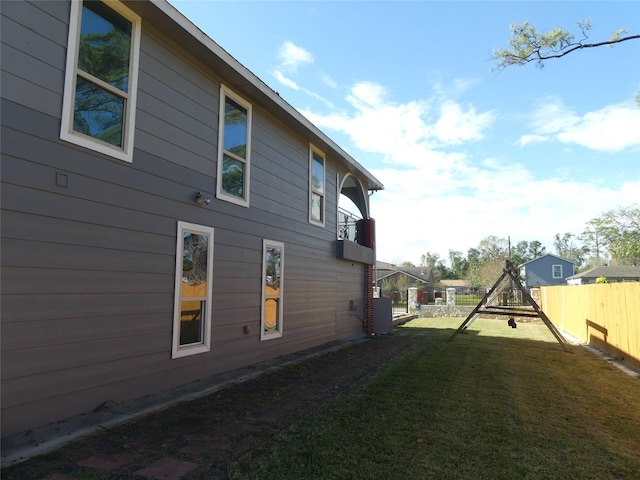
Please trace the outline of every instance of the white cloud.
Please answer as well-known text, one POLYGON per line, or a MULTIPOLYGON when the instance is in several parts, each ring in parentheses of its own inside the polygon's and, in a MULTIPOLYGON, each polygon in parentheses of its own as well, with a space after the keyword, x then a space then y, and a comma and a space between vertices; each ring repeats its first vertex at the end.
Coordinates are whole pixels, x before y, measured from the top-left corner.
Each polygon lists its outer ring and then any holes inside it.
POLYGON ((286 86, 295 90, 299 90, 300 88, 298 84, 294 81, 289 78, 286 77, 281 71, 277 70, 276 69, 273 73, 275 77, 279 82, 285 86, 286 86))
POLYGON ((520 146, 525 146, 530 144, 541 143, 548 141, 549 137, 544 135, 531 134, 527 134, 529 135, 524 135, 520 137, 519 142, 520 146))
POLYGON ((322 82, 326 85, 333 89, 339 88, 337 83, 332 77, 326 74, 325 74, 321 76, 321 78, 322 82))
POLYGON ((493 113, 477 113, 474 107, 470 107, 465 111, 457 104, 451 101, 445 101, 436 110, 426 101, 412 101, 405 103, 396 103, 389 100, 387 90, 381 85, 371 82, 359 82, 351 88, 346 98, 353 110, 348 113, 333 113, 325 115, 307 111, 302 113, 319 127, 343 132, 348 135, 356 147, 362 151, 381 154, 387 162, 403 167, 428 165, 432 168, 443 168, 451 158, 436 150, 439 146, 481 139, 483 131, 493 123, 493 113))
POLYGON ((577 123, 563 131, 558 132, 557 136, 558 140, 564 143, 575 143, 594 150, 609 151, 619 151, 636 146, 640 146, 640 109, 636 107, 626 107, 618 104, 617 106, 609 106, 597 111, 586 113, 577 123))
POLYGON ((482 132, 493 123, 494 117, 492 113, 488 112, 477 114, 475 108, 471 107, 465 113, 459 105, 448 100, 440 106, 440 117, 434 127, 435 135, 442 141, 446 143, 457 144, 471 140, 480 140, 483 136, 482 132))
POLYGON ((587 221, 598 216, 604 211, 637 202, 637 193, 640 189, 640 180, 633 179, 620 186, 610 186, 558 177, 537 179, 529 168, 520 164, 486 159, 477 166, 463 163, 449 171, 418 168, 402 171, 395 169, 373 170, 374 175, 385 183, 385 190, 375 193, 371 198, 373 216, 376 220, 378 259, 385 261, 406 260, 417 264, 426 252, 438 253, 445 260, 450 249, 462 251, 466 255, 469 248, 476 247, 483 238, 492 235, 504 238, 510 235, 513 245, 521 240, 539 240, 551 253, 554 233, 570 232, 577 235, 584 230, 587 221))
POLYGON ((279 65, 279 69, 284 71, 295 72, 299 66, 304 64, 313 63, 314 61, 313 55, 308 51, 303 48, 296 45, 290 41, 285 41, 280 47, 278 53, 279 65))
MULTIPOLYGON (((306 64, 310 64, 314 62, 314 57, 310 52, 290 41, 285 41, 279 48, 277 56, 279 62, 273 70, 272 73, 276 80, 282 85, 291 89, 302 92, 319 101, 328 107, 334 109, 334 104, 320 95, 300 85, 297 81, 292 78, 297 74, 300 67, 306 64)), ((332 81, 335 89, 335 83, 330 77, 325 75, 322 79, 323 83, 330 85, 332 81)))
MULTIPOLYGON (((608 209, 635 202, 640 181, 627 182, 623 187, 575 179, 562 170, 534 174, 533 167, 503 156, 475 158, 466 152, 469 145, 482 139, 495 120, 495 112, 479 112, 474 105, 464 106, 440 94, 432 98, 399 103, 394 101, 386 87, 373 82, 360 82, 352 86, 345 98, 347 104, 342 111, 325 114, 308 111, 303 113, 320 128, 347 135, 350 143, 362 152, 359 156, 365 166, 368 154, 384 160, 382 168, 368 168, 386 187, 371 196, 372 215, 376 220, 377 259, 385 261, 405 260, 417 263, 425 252, 437 253, 445 260, 450 249, 466 252, 488 236, 511 237, 512 242, 540 240, 548 251, 553 251, 553 234, 569 232, 579 235, 588 221, 608 209)), ((592 131, 590 138, 579 136, 597 128, 608 130, 607 121, 628 132, 623 124, 636 121, 628 108, 603 109, 590 115, 578 116, 558 101, 552 101, 536 110, 532 123, 534 131, 520 140, 522 145, 554 139, 567 145, 592 143, 602 149, 605 141, 618 145, 630 144, 634 135, 622 134, 624 141, 613 134, 599 135, 592 131)))
POLYGON ((299 66, 305 64, 313 62, 313 57, 310 52, 301 47, 297 46, 290 41, 285 41, 280 47, 278 51, 277 57, 279 61, 278 65, 274 68, 272 73, 278 82, 285 86, 295 90, 301 90, 301 87, 290 77, 296 74, 299 66))
POLYGON ((531 134, 523 135, 519 140, 521 147, 529 144, 554 141, 582 146, 595 151, 614 152, 640 146, 640 110, 637 106, 629 104, 610 105, 596 111, 588 112, 581 116, 576 114, 565 106, 560 100, 553 98, 534 112, 531 125, 535 131, 531 134))

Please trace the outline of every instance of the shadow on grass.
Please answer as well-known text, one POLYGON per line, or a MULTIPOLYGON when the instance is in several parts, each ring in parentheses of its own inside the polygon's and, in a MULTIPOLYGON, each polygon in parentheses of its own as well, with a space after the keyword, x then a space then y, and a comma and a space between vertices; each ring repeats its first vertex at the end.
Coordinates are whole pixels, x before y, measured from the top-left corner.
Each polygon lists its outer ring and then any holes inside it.
POLYGON ((504 322, 480 319, 452 342, 447 341, 460 323, 461 319, 417 319, 396 330, 398 335, 410 335, 417 341, 414 346, 361 381, 315 414, 299 422, 270 442, 242 457, 229 471, 232 479, 256 478, 267 479, 311 478, 390 479, 423 478, 453 479, 470 478, 579 478, 583 479, 640 478, 640 432, 640 397, 637 383, 582 349, 575 355, 566 355, 544 324, 530 324, 517 332, 504 322))

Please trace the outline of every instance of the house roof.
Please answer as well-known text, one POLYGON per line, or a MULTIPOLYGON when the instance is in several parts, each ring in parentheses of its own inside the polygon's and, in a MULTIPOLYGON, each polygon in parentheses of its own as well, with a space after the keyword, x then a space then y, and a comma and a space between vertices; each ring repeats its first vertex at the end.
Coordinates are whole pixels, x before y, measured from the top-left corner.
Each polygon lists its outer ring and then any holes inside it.
POLYGON ((367 190, 380 190, 384 188, 383 184, 332 140, 259 78, 239 62, 197 27, 174 7, 165 0, 143 1, 128 0, 127 6, 138 13, 157 29, 163 32, 177 44, 186 50, 197 60, 224 78, 224 83, 238 93, 246 95, 252 102, 261 106, 272 115, 287 125, 304 138, 321 149, 331 150, 347 170, 362 180, 367 190))
POLYGON ((381 280, 390 276, 400 273, 408 276, 418 281, 425 283, 433 283, 433 275, 431 267, 403 267, 401 268, 388 269, 382 268, 377 268, 377 280, 381 280))
POLYGON ((597 278, 601 277, 616 278, 640 278, 640 266, 599 266, 578 274, 568 277, 568 279, 587 278, 597 278))
POLYGON ((446 286, 453 287, 465 287, 469 286, 469 281, 467 280, 455 279, 442 279, 444 280, 440 280, 440 283, 446 286))
POLYGON ((545 254, 523 263, 518 267, 522 267, 527 265, 533 262, 535 262, 545 257, 553 257, 555 258, 572 264, 575 265, 575 263, 570 260, 563 258, 553 254, 545 254))

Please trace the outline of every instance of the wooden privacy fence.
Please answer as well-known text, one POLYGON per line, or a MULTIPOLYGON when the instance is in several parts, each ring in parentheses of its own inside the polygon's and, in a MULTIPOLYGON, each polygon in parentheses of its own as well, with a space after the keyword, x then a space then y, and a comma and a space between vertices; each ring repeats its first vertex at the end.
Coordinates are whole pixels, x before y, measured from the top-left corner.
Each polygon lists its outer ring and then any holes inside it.
POLYGON ((563 286, 541 287, 541 308, 558 329, 580 340, 617 357, 623 357, 626 362, 640 369, 640 282, 629 282, 627 283, 595 284, 572 286, 563 286))

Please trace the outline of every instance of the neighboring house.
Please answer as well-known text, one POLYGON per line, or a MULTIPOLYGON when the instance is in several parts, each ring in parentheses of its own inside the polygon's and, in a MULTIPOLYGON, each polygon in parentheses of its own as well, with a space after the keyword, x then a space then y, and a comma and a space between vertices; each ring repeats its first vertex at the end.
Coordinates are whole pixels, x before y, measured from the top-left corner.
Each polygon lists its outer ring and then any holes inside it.
POLYGON ((526 288, 531 288, 539 286, 547 286, 564 284, 567 278, 573 275, 575 270, 575 266, 573 262, 567 260, 552 254, 546 254, 520 265, 521 277, 526 288))
POLYGON ((636 281, 640 281, 640 267, 636 266, 602 266, 600 267, 596 267, 567 278, 567 284, 571 285, 594 284, 598 278, 605 277, 609 283, 636 281))
POLYGON ((435 282, 433 272, 430 267, 411 267, 397 266, 383 262, 377 262, 377 275, 376 286, 381 287, 382 280, 399 279, 403 279, 402 282, 410 287, 434 287, 435 282))
POLYGON ((2 438, 94 409, 105 402, 122 402, 192 382, 212 375, 332 341, 362 336, 371 330, 375 256, 373 223, 369 209, 369 192, 384 186, 342 149, 164 0, 119 2, 41 1, 2 2, 2 146, 2 438), (339 239, 338 203, 343 194, 360 209, 359 242, 339 239))
POLYGON ((455 288, 458 293, 464 293, 470 290, 469 284, 469 280, 455 279, 443 279, 438 282, 445 288, 455 288))
MULTIPOLYGON (((384 284, 388 284, 392 286, 393 290, 406 289, 414 287, 423 292, 428 292, 429 296, 433 294, 434 286, 435 282, 433 272, 430 267, 404 267, 382 262, 377 262, 377 270, 376 285, 381 291, 383 296, 385 291, 384 284)), ((422 295, 418 296, 422 301, 422 295)))

